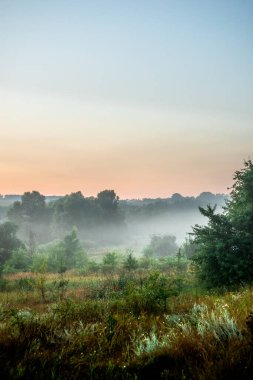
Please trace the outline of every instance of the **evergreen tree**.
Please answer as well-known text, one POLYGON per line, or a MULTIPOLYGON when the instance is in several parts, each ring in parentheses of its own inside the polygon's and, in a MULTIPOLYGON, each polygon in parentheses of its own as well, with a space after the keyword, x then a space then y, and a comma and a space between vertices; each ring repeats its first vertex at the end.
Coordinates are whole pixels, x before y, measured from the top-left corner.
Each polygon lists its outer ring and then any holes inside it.
POLYGON ((215 207, 199 208, 201 213, 208 218, 208 222, 207 226, 202 226, 196 225, 193 229, 194 242, 196 245, 196 253, 193 259, 197 265, 199 276, 209 287, 218 286, 229 286, 253 282, 253 165, 250 159, 244 163, 244 167, 241 171, 236 171, 234 177, 234 184, 232 188, 231 195, 224 208, 222 213, 215 213, 215 207))

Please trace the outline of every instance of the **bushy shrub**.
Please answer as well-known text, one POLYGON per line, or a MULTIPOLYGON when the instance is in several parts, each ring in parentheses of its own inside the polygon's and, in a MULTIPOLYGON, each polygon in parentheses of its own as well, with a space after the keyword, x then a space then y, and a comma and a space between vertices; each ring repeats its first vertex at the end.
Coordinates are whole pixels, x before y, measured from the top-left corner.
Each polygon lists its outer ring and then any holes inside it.
POLYGON ((135 270, 138 266, 138 262, 136 258, 131 254, 133 253, 129 253, 129 254, 126 259, 124 263, 124 268, 129 271, 135 270))
POLYGON ((102 271, 105 273, 112 273, 116 268, 118 264, 118 256, 116 252, 108 252, 103 258, 103 262, 102 271))
POLYGON ((17 289, 24 291, 30 291, 34 290, 35 286, 35 282, 34 278, 30 277, 24 277, 26 278, 21 278, 15 281, 17 286, 17 289))
POLYGON ((4 273, 13 273, 21 271, 28 271, 31 269, 32 263, 32 257, 29 253, 25 248, 20 248, 17 250, 13 251, 10 257, 5 263, 3 269, 4 273))
POLYGON ((87 263, 87 256, 82 248, 77 236, 77 232, 74 228, 72 231, 65 236, 63 240, 56 240, 48 244, 39 247, 38 253, 34 257, 32 267, 33 271, 38 271, 42 261, 45 260, 47 261, 47 271, 51 272, 55 272, 62 273, 70 269, 76 268, 82 270, 86 267, 87 263))
POLYGON ((140 283, 137 285, 136 281, 129 281, 126 294, 126 301, 129 307, 133 309, 134 312, 138 314, 144 311, 154 313, 166 310, 166 305, 167 299, 171 294, 171 283, 167 277, 158 272, 153 272, 147 276, 140 279, 140 283))

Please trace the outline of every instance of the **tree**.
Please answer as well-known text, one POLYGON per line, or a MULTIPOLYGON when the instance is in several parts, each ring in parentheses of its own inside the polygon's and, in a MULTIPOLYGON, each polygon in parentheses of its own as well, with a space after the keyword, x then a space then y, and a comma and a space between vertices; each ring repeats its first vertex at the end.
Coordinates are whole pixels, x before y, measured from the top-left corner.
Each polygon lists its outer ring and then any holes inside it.
POLYGON ((45 196, 41 194, 37 191, 34 191, 30 192, 26 192, 22 195, 21 200, 21 205, 23 212, 23 214, 29 217, 34 218, 41 218, 45 211, 46 206, 45 201, 45 196))
POLYGON ((34 261, 33 269, 38 270, 43 260, 46 260, 47 266, 47 270, 53 272, 58 272, 62 273, 67 270, 75 268, 82 269, 87 265, 87 256, 82 247, 77 235, 77 231, 74 227, 70 232, 66 234, 62 240, 55 241, 40 247, 40 251, 39 254, 34 256, 34 261))
POLYGON ((80 191, 73 193, 72 193, 57 201, 56 204, 56 215, 58 212, 58 218, 61 223, 63 221, 68 228, 74 226, 72 225, 76 225, 80 226, 83 223, 84 217, 85 199, 83 195, 80 191))
POLYGON ((188 259, 192 258, 194 255, 196 251, 196 245, 193 240, 192 236, 187 236, 189 237, 186 237, 180 248, 181 248, 181 252, 182 256, 188 259))
POLYGON ((130 271, 135 270, 138 266, 138 262, 136 258, 132 255, 132 252, 130 252, 126 259, 124 263, 124 268, 130 272, 130 271))
POLYGON ((23 218, 23 211, 22 206, 20 201, 15 201, 10 209, 8 210, 7 215, 10 220, 16 222, 14 223, 18 223, 22 222, 23 218))
POLYGON ((244 167, 241 171, 236 171, 234 177, 234 183, 229 199, 224 207, 222 213, 215 213, 215 207, 207 206, 206 209, 200 207, 200 212, 209 219, 207 226, 202 226, 196 225, 193 229, 194 242, 196 245, 196 253, 193 259, 197 265, 198 273, 200 277, 205 284, 210 287, 229 286, 253 282, 253 163, 249 160, 244 163, 244 167))
POLYGON ((13 220, 19 221, 23 219, 35 219, 42 218, 45 213, 46 204, 45 203, 45 196, 40 194, 38 191, 33 191, 31 192, 25 192, 22 196, 20 201, 15 201, 13 205, 8 212, 8 217, 13 220))
POLYGON ((110 273, 112 272, 116 269, 118 262, 118 257, 116 253, 117 252, 108 252, 103 258, 103 268, 102 268, 104 272, 108 273, 109 271, 110 273))
POLYGON ((91 197, 85 198, 81 191, 77 191, 61 198, 52 203, 51 207, 53 211, 53 228, 58 236, 60 233, 64 233, 74 226, 77 226, 79 230, 83 230, 83 232, 87 233, 87 230, 91 228, 96 225, 97 207, 95 203, 95 198, 91 197))
POLYGON ((32 263, 32 258, 28 251, 23 247, 17 249, 12 252, 10 258, 5 262, 4 267, 4 271, 7 272, 29 271, 31 267, 32 263))
POLYGON ((108 213, 110 213, 116 210, 118 206, 118 201, 119 199, 114 190, 104 190, 97 194, 97 200, 102 209, 108 213))
POLYGON ((150 243, 144 250, 144 255, 147 257, 165 257, 169 255, 175 255, 177 252, 179 248, 177 244, 176 243, 176 237, 171 235, 163 235, 161 236, 157 235, 153 235, 151 239, 150 243))
POLYGON ((121 222, 123 221, 123 217, 119 211, 118 204, 119 198, 116 194, 114 190, 104 190, 97 194, 97 203, 99 208, 101 212, 100 212, 102 220, 107 223, 110 222, 114 223, 121 222))
POLYGON ((85 255, 82 248, 79 240, 77 235, 77 231, 74 227, 71 232, 66 235, 63 240, 62 244, 64 255, 66 268, 69 269, 74 268, 80 255, 84 257, 85 255))
POLYGON ((8 218, 15 223, 19 225, 19 235, 21 235, 24 240, 28 241, 30 237, 30 233, 34 235, 34 239, 40 242, 44 242, 49 240, 51 233, 50 229, 51 217, 51 211, 46 205, 45 196, 36 191, 26 192, 21 196, 21 201, 17 201, 13 203, 12 207, 8 211, 8 218))
POLYGON ((12 252, 23 246, 23 243, 16 237, 17 229, 18 229, 17 225, 9 221, 4 223, 0 224, 0 266, 4 264, 11 256, 12 252))

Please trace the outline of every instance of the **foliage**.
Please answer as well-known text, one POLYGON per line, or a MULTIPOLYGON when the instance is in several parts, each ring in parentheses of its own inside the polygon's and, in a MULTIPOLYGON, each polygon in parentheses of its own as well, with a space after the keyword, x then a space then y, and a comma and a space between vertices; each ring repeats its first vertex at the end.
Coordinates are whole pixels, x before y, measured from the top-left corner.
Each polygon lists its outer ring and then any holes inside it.
POLYGON ((20 228, 20 235, 30 244, 31 250, 37 238, 38 242, 44 242, 50 240, 50 230, 51 212, 50 208, 46 207, 45 196, 36 191, 31 192, 25 192, 21 197, 21 201, 15 201, 9 209, 7 214, 9 219, 14 222, 18 224, 20 228))
POLYGON ((166 307, 155 310, 160 303, 153 298, 154 307, 143 308, 136 313, 135 305, 129 297, 131 293, 139 297, 139 305, 143 304, 142 296, 146 291, 147 297, 152 288, 161 289, 158 282, 171 286, 173 278, 155 272, 140 277, 138 273, 127 273, 130 279, 118 293, 118 298, 114 298, 114 288, 117 284, 117 280, 107 276, 73 277, 72 272, 59 275, 48 274, 41 267, 41 273, 33 278, 26 275, 18 279, 16 275, 9 278, 8 283, 13 282, 18 290, 10 293, 12 286, 0 293, 0 357, 3 364, 0 369, 1 378, 8 379, 28 378, 41 379, 69 378, 82 379, 144 379, 148 378, 174 380, 183 378, 200 380, 206 378, 214 380, 238 377, 243 380, 252 378, 253 367, 252 342, 252 288, 244 288, 236 292, 227 292, 220 296, 213 292, 205 295, 180 293, 177 297, 169 294, 166 307), (98 289, 99 285, 107 290, 106 298, 91 299, 87 291, 91 286, 98 289), (75 282, 78 287, 71 293, 71 287, 75 282), (38 281, 38 276, 42 276, 42 282, 38 281))
POLYGON ((181 248, 181 252, 182 256, 187 258, 188 259, 192 258, 194 255, 196 251, 196 244, 195 244, 191 235, 190 235, 186 238, 185 239, 180 248, 181 248))
POLYGON ((167 235, 163 235, 161 236, 157 235, 153 235, 151 238, 150 244, 144 249, 144 255, 147 257, 164 257, 170 255, 174 255, 178 252, 178 247, 176 243, 176 238, 175 236, 167 235))
POLYGON ((17 249, 23 245, 21 241, 17 238, 16 234, 18 229, 17 225, 12 222, 7 221, 7 222, 0 224, 0 266, 4 264, 11 256, 12 252, 17 249))
POLYGON ((243 169, 235 173, 234 178, 235 183, 232 188, 231 197, 227 202, 222 213, 215 213, 215 207, 208 206, 206 209, 200 207, 200 212, 208 218, 208 226, 203 226, 196 225, 193 229, 194 243, 196 245, 196 253, 194 260, 197 265, 200 278, 210 287, 215 286, 234 286, 240 284, 253 282, 253 181, 253 165, 251 161, 246 161, 243 169))
POLYGON ((40 220, 41 221, 47 217, 47 210, 45 200, 45 196, 41 194, 37 191, 30 192, 25 192, 22 196, 20 201, 15 201, 12 206, 8 211, 8 215, 9 219, 18 222, 30 221, 33 222, 40 220))
POLYGON ((105 228, 107 233, 107 231, 110 226, 114 225, 114 227, 122 227, 124 218, 118 207, 118 203, 119 199, 114 190, 105 190, 98 193, 97 197, 86 197, 79 191, 61 198, 51 204, 53 212, 52 224, 55 231, 59 236, 60 232, 67 233, 65 232, 74 226, 77 226, 80 231, 81 229, 83 233, 87 238, 93 237, 93 230, 99 231, 100 235, 105 228))
POLYGON ((85 271, 88 273, 98 273, 100 271, 101 267, 100 263, 99 263, 94 260, 88 260, 87 264, 85 268, 85 271))
POLYGON ((32 267, 34 271, 38 271, 40 267, 43 260, 46 259, 47 263, 47 270, 51 272, 58 272, 60 273, 70 269, 77 268, 81 270, 87 265, 87 256, 84 251, 78 238, 77 234, 77 230, 75 228, 64 236, 63 240, 59 240, 40 247, 38 254, 35 255, 33 259, 33 263, 32 267))
POLYGON ((23 247, 13 251, 10 258, 5 262, 3 270, 6 273, 23 271, 27 271, 31 269, 32 261, 32 257, 28 251, 23 247))
POLYGON ((41 218, 41 214, 45 209, 45 196, 40 194, 38 191, 34 191, 30 192, 26 192, 22 195, 21 200, 21 207, 23 211, 24 215, 32 217, 41 218))
POLYGON ((142 312, 155 313, 165 311, 167 306, 167 299, 173 294, 178 294, 177 279, 172 280, 157 271, 154 271, 143 277, 141 279, 140 285, 138 286, 135 281, 130 281, 127 288, 126 295, 126 299, 135 314, 139 314, 142 312))
POLYGON ((105 256, 103 258, 103 265, 102 270, 105 272, 112 272, 116 269, 118 262, 118 257, 116 252, 107 252, 105 256))
POLYGON ((35 282, 34 278, 30 277, 25 277, 23 278, 17 279, 16 282, 19 290, 20 289, 22 291, 31 291, 35 289, 35 282))
POLYGON ((138 263, 137 259, 133 256, 132 252, 130 252, 126 259, 124 263, 124 267, 127 271, 131 271, 136 269, 138 267, 138 263))
POLYGON ((96 201, 101 211, 101 215, 106 223, 111 222, 117 222, 121 221, 122 217, 120 213, 119 214, 118 204, 119 198, 116 194, 114 190, 105 190, 97 194, 97 199, 96 201))
POLYGON ((80 268, 80 265, 83 265, 87 262, 86 257, 84 252, 79 241, 77 234, 77 231, 74 227, 71 232, 65 235, 64 239, 63 240, 62 245, 64 256, 64 264, 67 270, 73 268, 78 265, 80 268))
POLYGON ((61 228, 65 231, 73 227, 74 225, 80 228, 81 226, 86 225, 86 218, 88 214, 91 224, 94 224, 89 211, 92 206, 92 200, 86 199, 80 191, 77 192, 72 193, 60 199, 53 202, 51 206, 53 210, 53 222, 56 228, 61 228))

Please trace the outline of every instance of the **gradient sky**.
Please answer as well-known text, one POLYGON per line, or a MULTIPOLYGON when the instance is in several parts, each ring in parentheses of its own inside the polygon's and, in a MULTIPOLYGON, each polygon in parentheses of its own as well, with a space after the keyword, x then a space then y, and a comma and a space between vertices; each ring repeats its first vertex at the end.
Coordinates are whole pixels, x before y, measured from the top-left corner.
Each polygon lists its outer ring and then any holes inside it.
POLYGON ((63 0, 0 0, 0 194, 37 190, 45 194, 64 194, 79 190, 89 197, 105 189, 114 189, 121 198, 167 197, 176 192, 186 195, 196 195, 203 191, 223 193, 232 185, 233 172, 242 167, 244 159, 253 158, 253 0, 135 0, 131 1, 63 0))

